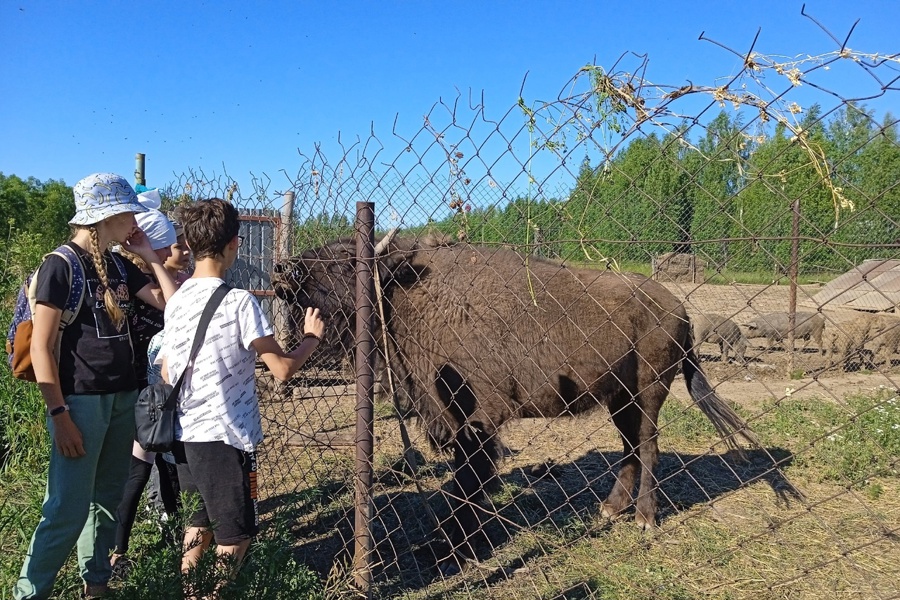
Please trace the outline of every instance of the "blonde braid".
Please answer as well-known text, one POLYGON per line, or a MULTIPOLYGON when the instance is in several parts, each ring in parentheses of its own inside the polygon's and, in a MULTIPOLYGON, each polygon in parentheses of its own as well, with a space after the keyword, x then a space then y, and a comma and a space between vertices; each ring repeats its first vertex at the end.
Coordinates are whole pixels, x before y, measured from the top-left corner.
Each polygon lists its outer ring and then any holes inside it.
POLYGON ((123 249, 119 249, 117 252, 119 255, 127 259, 134 264, 141 270, 146 273, 152 271, 151 267, 138 255, 123 249))
POLYGON ((124 313, 120 307, 113 291, 110 286, 103 256, 103 253, 100 247, 98 234, 96 229, 93 225, 88 227, 91 240, 91 254, 96 271, 104 288, 104 302, 106 311, 118 330, 121 330, 125 317, 124 313))

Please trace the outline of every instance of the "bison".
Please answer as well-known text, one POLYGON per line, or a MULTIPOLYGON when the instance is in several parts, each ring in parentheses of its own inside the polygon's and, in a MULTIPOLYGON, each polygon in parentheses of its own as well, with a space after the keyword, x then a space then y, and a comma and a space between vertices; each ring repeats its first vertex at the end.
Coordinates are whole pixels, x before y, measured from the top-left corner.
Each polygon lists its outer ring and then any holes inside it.
MULTIPOLYGON (((455 496, 448 536, 456 559, 474 556, 474 537, 480 526, 476 504, 496 478, 496 464, 502 453, 500 426, 514 418, 572 416, 605 406, 621 436, 625 455, 609 496, 601 504, 601 513, 609 518, 621 514, 634 503, 636 522, 645 529, 655 525, 657 498, 654 471, 658 461, 657 418, 676 373, 681 369, 690 395, 730 447, 737 448, 736 435, 755 443, 754 435, 736 412, 713 391, 693 350, 691 326, 682 303, 660 284, 640 275, 578 268, 504 249, 475 246, 463 243, 435 246, 417 239, 395 237, 392 232, 378 243, 375 258, 385 321, 377 324, 375 339, 381 341, 384 326, 392 345, 387 361, 435 448, 453 453, 455 496)), ((277 296, 295 305, 319 307, 328 324, 323 347, 338 352, 354 348, 356 246, 354 239, 340 239, 274 265, 273 286, 277 296)))

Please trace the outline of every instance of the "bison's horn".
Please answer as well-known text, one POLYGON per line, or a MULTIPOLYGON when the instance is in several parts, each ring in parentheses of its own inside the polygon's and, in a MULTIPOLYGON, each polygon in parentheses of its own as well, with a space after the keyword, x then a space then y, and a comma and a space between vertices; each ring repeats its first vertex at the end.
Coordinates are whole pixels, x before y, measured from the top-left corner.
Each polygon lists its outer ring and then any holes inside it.
POLYGON ((379 241, 374 250, 374 255, 379 256, 385 253, 390 243, 396 235, 399 227, 394 227, 386 233, 384 237, 379 241))

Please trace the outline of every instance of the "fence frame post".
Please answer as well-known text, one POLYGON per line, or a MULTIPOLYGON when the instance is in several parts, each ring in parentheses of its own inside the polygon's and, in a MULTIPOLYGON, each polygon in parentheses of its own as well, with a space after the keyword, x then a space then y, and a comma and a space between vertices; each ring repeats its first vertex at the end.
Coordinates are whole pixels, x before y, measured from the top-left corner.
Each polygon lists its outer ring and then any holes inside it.
MULTIPOLYGON (((293 208, 296 194, 291 190, 284 192, 276 236, 275 262, 280 262, 289 258, 292 252, 293 230, 292 226, 293 218, 293 208)), ((273 300, 272 308, 276 338, 283 347, 287 347, 288 343, 292 336, 291 330, 298 324, 292 324, 291 310, 289 305, 284 301, 276 296, 273 300)))
POLYGON ((354 532, 355 544, 353 566, 353 573, 355 585, 365 598, 369 598, 372 583, 371 558, 373 543, 371 532, 373 469, 372 465, 374 440, 373 429, 374 414, 373 397, 374 374, 370 358, 374 349, 374 299, 375 295, 373 271, 374 263, 374 202, 357 202, 355 231, 357 260, 356 265, 356 344, 355 352, 356 390, 355 515, 354 532))
POLYGON ((141 185, 146 186, 145 167, 145 153, 135 153, 135 171, 134 176, 136 185, 141 185))

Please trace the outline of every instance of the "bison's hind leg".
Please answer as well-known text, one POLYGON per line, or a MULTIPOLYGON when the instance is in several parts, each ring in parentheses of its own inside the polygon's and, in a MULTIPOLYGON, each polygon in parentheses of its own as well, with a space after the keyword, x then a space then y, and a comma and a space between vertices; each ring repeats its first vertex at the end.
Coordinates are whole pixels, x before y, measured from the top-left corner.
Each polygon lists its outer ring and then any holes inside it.
POLYGON ((620 433, 623 444, 623 462, 616 476, 616 482, 608 498, 601 503, 601 514, 609 519, 619 515, 631 505, 636 476, 640 471, 640 482, 636 505, 636 521, 644 530, 655 526, 657 507, 655 471, 658 462, 657 419, 663 401, 669 392, 665 386, 657 382, 633 398, 627 396, 621 401, 611 402, 610 409, 612 419, 620 433))
POLYGON ((639 428, 642 415, 635 398, 629 398, 622 402, 611 402, 609 408, 612 420, 620 434, 623 444, 623 459, 616 476, 616 481, 612 490, 606 500, 601 503, 601 513, 604 517, 613 518, 619 515, 633 503, 632 493, 637 472, 640 468, 640 462, 634 451, 639 445, 639 428))

